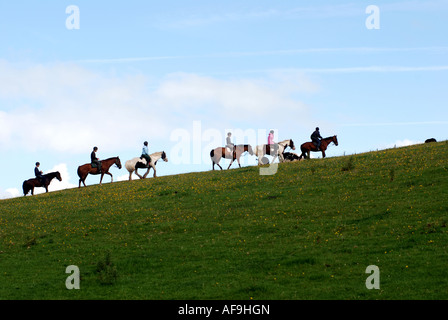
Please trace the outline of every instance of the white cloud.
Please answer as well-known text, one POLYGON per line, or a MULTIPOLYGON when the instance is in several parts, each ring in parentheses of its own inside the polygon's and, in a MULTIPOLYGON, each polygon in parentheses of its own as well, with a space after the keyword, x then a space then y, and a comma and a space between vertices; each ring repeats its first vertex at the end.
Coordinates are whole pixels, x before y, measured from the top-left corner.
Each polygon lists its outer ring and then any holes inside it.
POLYGON ((145 78, 139 75, 128 77, 111 77, 73 65, 55 64, 57 65, 19 67, 0 60, 0 100, 3 105, 15 106, 0 112, 0 148, 10 148, 17 145, 26 146, 32 150, 38 149, 61 151, 67 153, 77 153, 89 151, 95 145, 101 145, 103 150, 113 149, 141 136, 142 132, 147 135, 157 136, 161 124, 158 113, 151 109, 151 102, 145 87, 145 78))
POLYGON ((77 187, 79 185, 71 183, 71 176, 69 173, 68 166, 64 163, 62 163, 55 166, 51 169, 44 173, 56 172, 57 170, 61 175, 62 181, 57 181, 59 180, 55 179, 54 178, 49 187, 49 191, 63 190, 65 189, 77 187))
POLYGON ((0 199, 7 199, 17 197, 21 195, 21 192, 16 188, 9 188, 5 190, 0 189, 0 199))
POLYGON ((283 78, 279 74, 267 76, 267 80, 253 79, 235 79, 225 80, 193 74, 171 74, 160 80, 155 89, 149 89, 148 78, 141 75, 123 76, 112 76, 92 71, 76 65, 64 64, 20 66, 0 60, 0 103, 9 107, 0 112, 0 149, 10 149, 14 147, 25 147, 29 150, 36 151, 47 150, 75 154, 89 152, 94 145, 98 145, 102 151, 110 152, 125 147, 139 145, 144 138, 167 140, 174 129, 188 125, 199 116, 211 126, 217 126, 230 121, 246 121, 254 127, 262 120, 273 124, 284 121, 284 117, 297 116, 298 121, 304 121, 303 114, 307 109, 305 104, 291 96, 296 93, 317 91, 317 86, 300 74, 289 74, 283 78))
POLYGON ((306 80, 303 75, 290 76, 286 79, 282 79, 279 75, 272 75, 265 80, 257 79, 237 79, 225 80, 191 74, 184 74, 180 73, 169 75, 161 84, 155 92, 156 99, 162 104, 170 105, 175 112, 186 115, 191 114, 196 114, 208 115, 209 120, 219 122, 235 120, 243 120, 254 124, 261 119, 269 120, 273 122, 285 115, 300 114, 307 110, 306 104, 290 97, 291 93, 306 91, 316 91, 317 86, 313 86, 310 81, 306 80))
MULTIPOLYGON (((129 179, 129 174, 124 174, 126 175, 122 175, 118 176, 116 180, 119 181, 128 181, 129 179)), ((133 179, 137 178, 135 177, 139 178, 134 174, 133 175, 133 179)))
POLYGON ((421 141, 417 141, 406 139, 402 139, 404 140, 397 140, 395 143, 391 144, 388 145, 387 148, 400 147, 410 146, 413 145, 422 143, 421 141))

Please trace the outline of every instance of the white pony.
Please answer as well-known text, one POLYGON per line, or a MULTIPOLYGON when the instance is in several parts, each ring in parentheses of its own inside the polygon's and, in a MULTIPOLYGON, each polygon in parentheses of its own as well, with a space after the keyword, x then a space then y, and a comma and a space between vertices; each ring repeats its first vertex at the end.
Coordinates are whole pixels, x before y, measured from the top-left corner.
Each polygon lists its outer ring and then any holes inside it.
POLYGON ((271 146, 273 145, 259 145, 254 149, 254 153, 258 158, 258 164, 262 166, 262 159, 264 155, 269 155, 273 156, 271 163, 273 163, 278 156, 280 161, 280 162, 284 162, 283 153, 288 146, 294 150, 295 150, 295 146, 293 140, 289 139, 290 140, 285 140, 278 143, 278 149, 276 150, 271 146))
POLYGON ((148 174, 151 168, 153 168, 154 172, 154 177, 156 177, 156 168, 155 166, 158 160, 162 159, 163 161, 168 162, 168 159, 165 152, 161 151, 162 152, 156 152, 150 155, 151 161, 148 167, 146 159, 138 157, 126 161, 125 166, 126 168, 129 172, 129 180, 132 180, 132 173, 134 173, 141 179, 145 179, 148 174), (140 168, 147 168, 147 172, 142 176, 136 171, 140 168))

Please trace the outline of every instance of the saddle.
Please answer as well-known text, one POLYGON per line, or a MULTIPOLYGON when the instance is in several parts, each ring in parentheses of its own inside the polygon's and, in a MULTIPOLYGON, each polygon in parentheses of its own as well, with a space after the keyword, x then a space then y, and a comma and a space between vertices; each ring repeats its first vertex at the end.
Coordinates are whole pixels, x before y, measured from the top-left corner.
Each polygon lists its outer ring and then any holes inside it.
MULTIPOLYGON (((315 140, 313 140, 312 143, 317 150, 318 142, 315 140)), ((322 148, 322 142, 321 142, 319 150, 320 149, 322 148)))
POLYGON ((226 156, 226 154, 233 154, 233 157, 235 160, 236 156, 236 149, 233 150, 228 147, 224 147, 223 149, 222 147, 222 157, 225 158, 226 156))
POLYGON ((270 155, 274 155, 278 153, 278 150, 279 148, 277 144, 270 145, 266 144, 267 145, 264 145, 265 154, 270 155))
MULTIPOLYGON (((143 161, 138 161, 137 163, 136 161, 135 168, 138 169, 142 169, 149 168, 150 164, 149 163, 145 164, 143 161)), ((142 157, 141 160, 143 160, 142 157)), ((146 162, 146 159, 145 160, 146 162)))
MULTIPOLYGON (((97 168, 100 173, 100 168, 97 163, 93 163, 92 161, 91 165, 92 169, 97 168)), ((102 168, 102 163, 100 160, 99 164, 102 168)))

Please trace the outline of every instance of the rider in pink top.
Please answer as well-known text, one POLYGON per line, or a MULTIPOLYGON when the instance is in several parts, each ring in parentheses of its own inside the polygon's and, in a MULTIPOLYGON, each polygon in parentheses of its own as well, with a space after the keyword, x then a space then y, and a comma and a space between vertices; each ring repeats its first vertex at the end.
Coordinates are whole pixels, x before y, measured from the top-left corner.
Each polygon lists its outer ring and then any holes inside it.
POLYGON ((271 130, 268 137, 268 145, 270 145, 275 144, 274 139, 274 132, 275 131, 271 130))

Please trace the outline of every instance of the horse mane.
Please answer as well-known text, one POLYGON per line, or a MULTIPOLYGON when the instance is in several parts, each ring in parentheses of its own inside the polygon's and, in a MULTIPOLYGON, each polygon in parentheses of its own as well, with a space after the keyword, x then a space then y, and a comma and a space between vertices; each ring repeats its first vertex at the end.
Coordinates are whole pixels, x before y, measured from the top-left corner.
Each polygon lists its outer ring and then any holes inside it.
POLYGON ((329 136, 331 137, 324 138, 321 140, 331 140, 335 137, 333 136, 329 136))
POLYGON ((106 161, 116 159, 120 157, 111 157, 103 160, 99 160, 102 161, 106 161))
POLYGON ((151 154, 150 153, 150 157, 152 155, 158 155, 163 156, 161 155, 165 152, 163 151, 159 151, 161 152, 155 152, 151 154))
POLYGON ((42 175, 45 177, 57 176, 55 175, 60 174, 57 170, 56 172, 52 172, 47 174, 42 175))
POLYGON ((165 151, 158 151, 160 152, 155 152, 149 155, 152 158, 150 159, 157 157, 159 158, 155 161, 157 162, 160 159, 164 159, 166 158, 166 154, 165 151), (162 156, 165 154, 165 157, 162 156))
POLYGON ((292 140, 293 139, 288 139, 284 140, 280 142, 277 143, 279 144, 284 144, 292 140))

